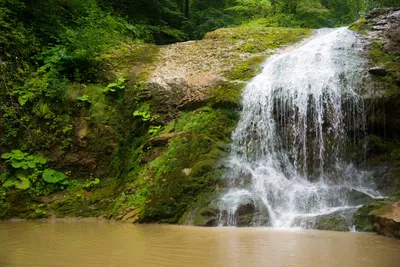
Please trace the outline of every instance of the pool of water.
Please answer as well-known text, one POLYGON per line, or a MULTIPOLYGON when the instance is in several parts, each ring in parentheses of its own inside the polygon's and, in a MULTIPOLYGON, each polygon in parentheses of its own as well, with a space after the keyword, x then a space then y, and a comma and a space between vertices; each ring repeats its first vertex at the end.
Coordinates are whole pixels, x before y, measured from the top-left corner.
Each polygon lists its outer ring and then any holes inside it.
POLYGON ((8 221, 0 222, 0 266, 61 266, 168 266, 174 267, 187 266, 264 266, 279 267, 283 266, 312 267, 336 266, 341 267, 392 267, 400 267, 400 240, 364 233, 349 233, 302 230, 280 230, 264 228, 204 228, 164 225, 132 225, 93 220, 69 220, 65 221, 8 221))

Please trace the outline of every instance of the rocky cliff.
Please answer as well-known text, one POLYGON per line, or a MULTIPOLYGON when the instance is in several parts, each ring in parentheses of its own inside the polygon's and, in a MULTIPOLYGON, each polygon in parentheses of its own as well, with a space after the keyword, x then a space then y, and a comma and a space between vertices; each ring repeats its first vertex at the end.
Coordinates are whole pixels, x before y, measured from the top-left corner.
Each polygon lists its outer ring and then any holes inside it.
POLYGON ((32 134, 27 132, 21 137, 19 147, 47 157, 48 165, 67 174, 70 180, 67 190, 41 195, 35 189, 23 190, 10 188, 0 197, 2 209, 0 215, 4 218, 17 217, 21 218, 74 217, 102 216, 106 218, 131 222, 156 222, 177 223, 191 205, 218 191, 223 167, 221 160, 226 154, 231 134, 237 123, 241 99, 241 91, 247 81, 257 74, 264 59, 280 48, 294 43, 308 36, 311 31, 304 29, 272 28, 265 27, 262 20, 235 28, 217 30, 206 35, 203 40, 158 47, 140 43, 124 43, 109 51, 100 58, 102 66, 96 82, 84 84, 69 84, 65 99, 63 120, 66 124, 60 129, 40 118, 37 122, 42 131, 34 136, 37 140, 35 149, 29 141, 32 134))
POLYGON ((367 165, 374 174, 375 180, 380 190, 389 197, 380 201, 375 201, 359 210, 355 217, 355 221, 358 230, 374 230, 381 234, 396 236, 396 229, 399 227, 395 217, 390 217, 390 212, 381 212, 391 210, 395 215, 398 208, 394 203, 400 196, 400 158, 399 121, 400 115, 398 107, 400 98, 400 10, 390 9, 379 9, 371 12, 364 18, 353 24, 350 28, 357 31, 371 43, 366 49, 366 56, 369 60, 369 77, 365 86, 365 100, 367 111, 368 134, 366 137, 368 142, 367 159, 367 165))

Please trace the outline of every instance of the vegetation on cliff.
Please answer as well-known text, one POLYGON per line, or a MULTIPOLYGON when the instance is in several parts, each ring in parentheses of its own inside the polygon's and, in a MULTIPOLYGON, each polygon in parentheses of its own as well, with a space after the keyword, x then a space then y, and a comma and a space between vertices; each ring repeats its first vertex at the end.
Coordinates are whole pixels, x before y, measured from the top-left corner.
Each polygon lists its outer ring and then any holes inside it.
MULTIPOLYGON (((76 30, 67 30, 60 43, 46 49, 33 58, 33 62, 24 62, 30 72, 5 76, 2 122, 2 151, 5 161, 11 149, 19 149, 22 155, 43 159, 43 167, 27 172, 31 183, 1 188, 2 217, 38 218, 76 216, 102 216, 129 221, 152 221, 177 222, 191 202, 195 201, 198 196, 214 191, 222 172, 222 167, 216 164, 225 155, 230 134, 235 127, 243 82, 255 75, 262 60, 278 47, 295 42, 307 36, 310 31, 305 29, 266 28, 262 23, 244 25, 237 28, 225 29, 211 33, 201 43, 172 48, 182 53, 208 45, 219 43, 218 47, 204 48, 212 62, 217 62, 220 57, 226 57, 219 82, 206 84, 198 90, 203 92, 202 96, 183 105, 181 100, 187 96, 180 84, 166 91, 152 79, 162 64, 160 59, 168 55, 169 47, 159 47, 136 40, 117 28, 125 23, 120 18, 105 14, 99 9, 95 9, 76 30), (54 169, 53 179, 59 172, 63 179, 52 184, 41 177, 42 173, 54 169), (107 26, 90 32, 97 19, 104 19, 107 26), (21 80, 9 80, 16 77, 21 80)), ((2 184, 8 185, 6 177, 23 177, 3 160, 2 184)))

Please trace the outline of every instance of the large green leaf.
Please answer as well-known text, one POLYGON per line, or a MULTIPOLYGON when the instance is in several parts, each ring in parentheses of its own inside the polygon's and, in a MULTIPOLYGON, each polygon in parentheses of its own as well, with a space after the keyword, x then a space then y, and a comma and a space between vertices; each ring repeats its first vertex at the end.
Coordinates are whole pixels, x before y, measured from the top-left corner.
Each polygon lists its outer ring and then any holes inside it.
POLYGON ((18 97, 18 101, 21 106, 24 106, 29 99, 29 95, 23 95, 18 97))
POLYGON ((15 182, 15 186, 17 189, 24 190, 28 189, 30 186, 30 182, 27 178, 23 178, 19 180, 20 181, 15 182))
POLYGON ((35 168, 36 167, 36 163, 31 161, 28 161, 27 163, 29 168, 35 168))
POLYGON ((1 158, 4 159, 9 159, 13 156, 12 155, 11 153, 5 153, 1 155, 1 158))
POLYGON ((40 156, 36 156, 34 162, 44 165, 42 164, 46 164, 47 161, 46 158, 40 156))
POLYGON ((15 176, 19 179, 26 179, 28 176, 27 172, 23 170, 19 169, 20 170, 16 171, 15 176))
POLYGON ((13 186, 14 186, 17 181, 14 177, 9 178, 8 180, 4 182, 3 187, 7 188, 13 186))
POLYGON ((66 179, 66 178, 65 174, 56 171, 52 169, 45 169, 42 175, 43 180, 48 183, 56 183, 66 179))
POLYGON ((21 163, 21 167, 25 170, 27 170, 29 167, 29 162, 24 161, 22 162, 21 163))
POLYGON ((25 156, 29 155, 26 153, 24 153, 20 150, 12 150, 11 155, 12 153, 12 158, 19 160, 23 160, 25 156))
POLYGON ((22 162, 15 160, 13 161, 12 162, 12 167, 15 168, 21 168, 23 164, 22 162))

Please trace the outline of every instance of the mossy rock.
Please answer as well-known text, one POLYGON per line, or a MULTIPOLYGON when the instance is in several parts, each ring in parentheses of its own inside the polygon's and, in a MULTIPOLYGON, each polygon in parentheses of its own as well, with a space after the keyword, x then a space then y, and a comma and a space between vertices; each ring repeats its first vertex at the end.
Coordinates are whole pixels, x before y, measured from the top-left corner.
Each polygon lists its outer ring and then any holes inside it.
POLYGON ((210 89, 208 93, 209 101, 213 107, 226 108, 235 108, 237 109, 241 107, 242 91, 246 84, 239 82, 227 82, 215 88, 210 89))
POLYGON ((80 195, 74 196, 68 196, 64 199, 60 200, 57 200, 50 205, 50 209, 54 212, 54 216, 58 218, 73 217, 96 217, 100 216, 104 214, 107 208, 111 203, 110 199, 105 199, 100 201, 85 197, 80 195))
POLYGON ((259 56, 257 57, 253 57, 245 61, 241 64, 237 66, 230 71, 225 73, 225 77, 226 77, 230 80, 234 80, 247 81, 251 79, 261 72, 261 63, 265 60, 266 56, 259 56))
POLYGON ((195 200, 188 206, 186 211, 183 215, 178 222, 178 224, 190 225, 199 226, 217 226, 218 209, 214 202, 218 198, 219 198, 222 192, 220 190, 216 190, 211 192, 199 194, 195 200))
POLYGON ((354 224, 357 231, 368 232, 373 231, 373 227, 372 223, 373 223, 371 215, 371 212, 378 210, 384 206, 392 202, 389 200, 375 200, 370 203, 366 205, 365 205, 358 209, 354 216, 354 224))
POLYGON ((26 191, 22 190, 13 189, 9 189, 7 192, 8 211, 6 216, 9 218, 27 218, 30 213, 34 212, 34 208, 32 205, 29 195, 26 191))
POLYGON ((218 211, 209 207, 203 207, 198 211, 193 223, 194 226, 208 226, 206 227, 217 226, 218 224, 218 211))
POLYGON ((351 229, 354 225, 353 221, 353 217, 356 211, 355 209, 347 209, 345 210, 337 211, 329 214, 317 216, 314 228, 320 230, 340 231, 347 232, 345 231, 350 231, 351 229))

